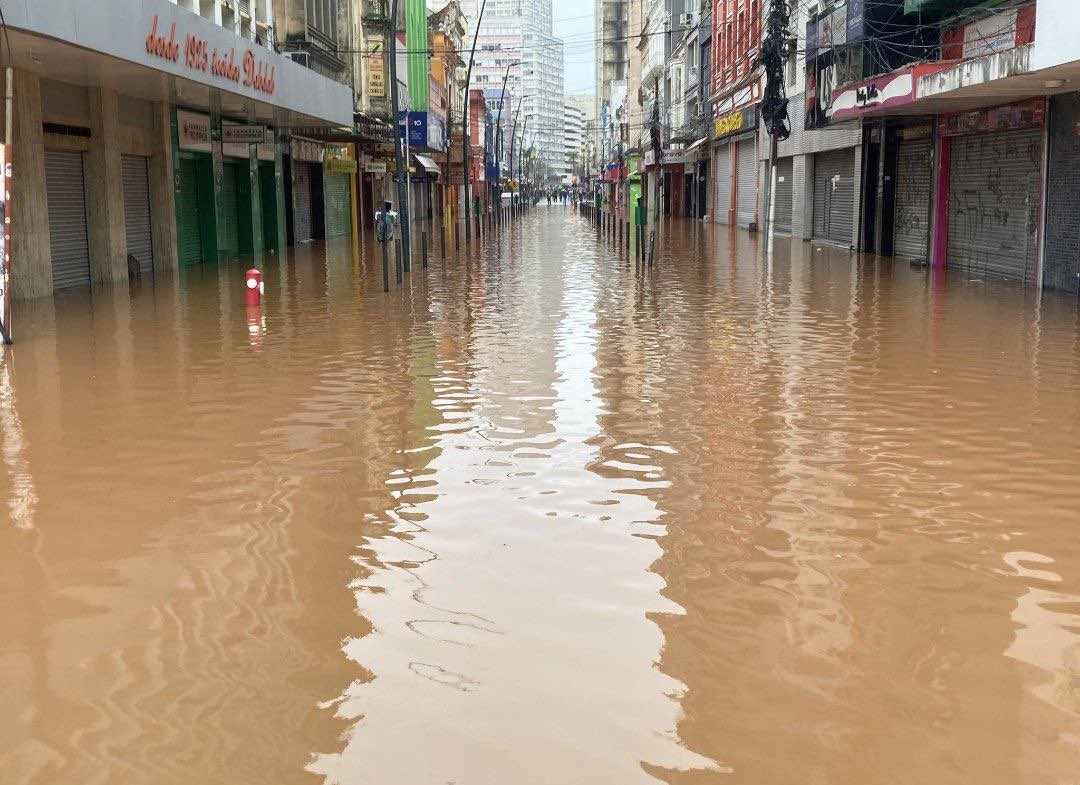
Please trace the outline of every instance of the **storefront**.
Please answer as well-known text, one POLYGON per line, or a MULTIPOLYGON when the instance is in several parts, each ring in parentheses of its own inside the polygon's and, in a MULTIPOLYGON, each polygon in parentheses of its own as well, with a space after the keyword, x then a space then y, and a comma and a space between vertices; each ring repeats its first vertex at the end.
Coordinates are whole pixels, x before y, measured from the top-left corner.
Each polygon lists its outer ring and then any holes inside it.
POLYGON ((1037 278, 1045 140, 1046 100, 1040 97, 1008 105, 940 116, 938 122, 940 181, 947 189, 946 197, 937 204, 938 229, 935 262, 952 267, 1033 283, 1037 278))
POLYGON ((743 228, 752 228, 757 226, 758 176, 758 155, 757 144, 758 110, 756 105, 743 108, 716 118, 713 129, 715 198, 714 203, 714 219, 717 223, 738 225, 743 228))
MULTIPOLYGON (((861 250, 912 259, 928 259, 932 166, 932 121, 909 113, 916 100, 919 80, 945 68, 946 63, 923 63, 850 84, 833 92, 828 115, 831 121, 843 121, 861 132, 861 145, 851 163, 855 185, 854 198, 859 202, 853 209, 861 213, 861 237, 853 226, 851 237, 840 226, 849 217, 854 223, 856 215, 847 213, 847 190, 839 181, 835 190, 829 185, 819 197, 820 178, 815 177, 815 206, 831 195, 834 199, 823 216, 815 216, 814 233, 816 239, 860 246, 861 250), (852 121, 866 118, 866 124, 855 125, 852 121)), ((834 167, 825 173, 826 178, 838 174, 834 167)), ((846 171, 849 161, 845 160, 839 164, 846 171)))
POLYGON ((252 143, 224 150, 222 114, 242 118, 234 124, 247 127, 273 122, 306 127, 338 126, 352 122, 352 90, 292 61, 267 46, 252 24, 222 25, 167 0, 102 0, 91 4, 103 20, 125 20, 124 34, 105 35, 100 24, 87 24, 85 3, 18 3, 5 8, 17 109, 12 118, 19 209, 12 212, 12 254, 18 261, 11 283, 15 297, 40 297, 58 288, 154 276, 185 263, 210 262, 284 244, 280 239, 268 242, 273 211, 260 209, 281 178, 272 156, 260 167, 252 143))
POLYGON ((228 260, 278 247, 278 198, 277 194, 274 131, 263 125, 243 123, 183 109, 175 109, 176 161, 175 200, 178 252, 180 264, 228 260))
POLYGON ((324 192, 324 211, 327 238, 352 235, 353 219, 354 208, 352 196, 352 182, 357 170, 356 162, 353 158, 352 144, 328 144, 323 164, 324 192))
POLYGON ((177 155, 176 191, 175 195, 179 258, 180 264, 190 264, 217 259, 217 250, 212 151, 211 118, 207 115, 178 109, 174 112, 177 155))
POLYGON ((289 238, 292 245, 304 243, 325 237, 323 185, 323 169, 322 164, 325 152, 324 144, 315 140, 292 136, 290 143, 289 238))

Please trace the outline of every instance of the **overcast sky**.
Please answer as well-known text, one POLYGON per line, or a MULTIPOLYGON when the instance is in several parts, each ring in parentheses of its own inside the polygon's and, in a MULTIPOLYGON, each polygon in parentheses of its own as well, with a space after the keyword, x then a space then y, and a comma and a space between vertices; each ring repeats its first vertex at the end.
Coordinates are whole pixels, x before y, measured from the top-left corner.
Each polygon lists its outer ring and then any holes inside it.
POLYGON ((553 0, 553 33, 564 40, 564 89, 566 94, 594 93, 594 34, 593 0, 553 0))

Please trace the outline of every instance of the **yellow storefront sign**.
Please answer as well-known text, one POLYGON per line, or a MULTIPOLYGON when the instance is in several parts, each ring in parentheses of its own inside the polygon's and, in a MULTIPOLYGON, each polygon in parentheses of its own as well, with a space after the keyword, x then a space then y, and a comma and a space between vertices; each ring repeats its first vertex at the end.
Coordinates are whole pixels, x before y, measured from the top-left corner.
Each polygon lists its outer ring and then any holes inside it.
POLYGON ((715 132, 714 136, 717 138, 734 133, 743 129, 746 123, 745 113, 741 110, 732 113, 716 119, 715 124, 715 132))
POLYGON ((324 161, 324 172, 331 173, 355 173, 357 170, 357 162, 350 160, 345 160, 337 158, 329 158, 324 161))

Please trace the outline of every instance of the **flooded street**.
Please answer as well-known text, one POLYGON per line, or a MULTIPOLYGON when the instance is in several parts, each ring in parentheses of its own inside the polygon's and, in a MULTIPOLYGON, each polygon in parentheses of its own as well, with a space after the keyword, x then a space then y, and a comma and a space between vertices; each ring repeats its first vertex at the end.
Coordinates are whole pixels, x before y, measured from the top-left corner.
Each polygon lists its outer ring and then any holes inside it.
POLYGON ((710 224, 675 224, 652 273, 635 268, 568 205, 542 205, 476 251, 438 259, 384 296, 375 247, 355 261, 347 245, 298 247, 287 264, 265 263, 266 295, 260 314, 244 309, 242 265, 184 269, 179 277, 18 303, 19 342, 0 362, 0 501, 7 515, 0 536, 0 781, 5 785, 270 785, 298 783, 508 785, 995 783, 1080 783, 1080 312, 1073 298, 780 240, 771 265, 761 263, 754 236, 710 224))

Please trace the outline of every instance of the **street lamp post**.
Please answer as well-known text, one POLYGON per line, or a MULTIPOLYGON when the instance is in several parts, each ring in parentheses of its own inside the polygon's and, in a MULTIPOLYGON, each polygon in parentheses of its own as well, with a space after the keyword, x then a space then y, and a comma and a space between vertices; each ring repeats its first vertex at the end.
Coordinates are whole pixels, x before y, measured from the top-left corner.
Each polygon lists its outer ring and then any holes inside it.
POLYGON ((520 61, 512 61, 507 64, 501 91, 495 133, 495 162, 496 176, 494 188, 496 211, 496 223, 501 222, 501 148, 501 118, 503 106, 505 100, 506 88, 510 67, 520 64, 520 61))

